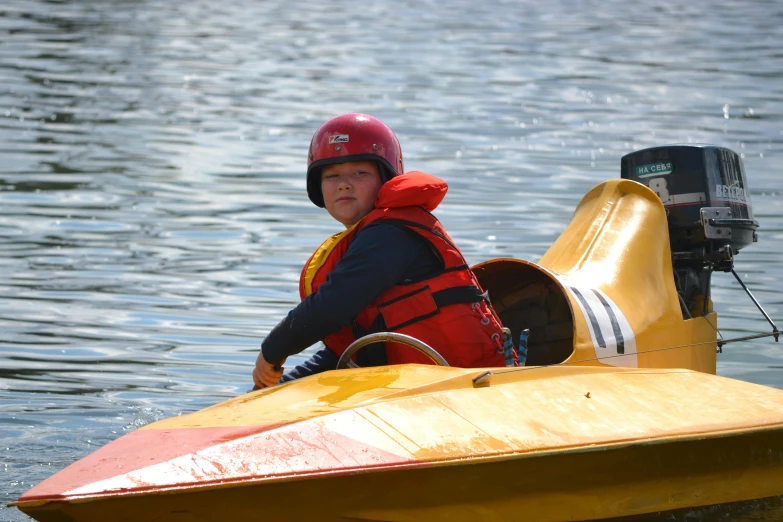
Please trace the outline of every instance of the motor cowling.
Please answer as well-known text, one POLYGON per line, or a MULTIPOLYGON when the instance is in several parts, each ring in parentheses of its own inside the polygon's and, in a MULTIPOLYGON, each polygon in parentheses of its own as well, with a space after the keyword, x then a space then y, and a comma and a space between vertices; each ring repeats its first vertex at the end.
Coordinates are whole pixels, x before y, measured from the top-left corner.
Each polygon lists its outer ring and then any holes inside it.
POLYGON ((727 148, 705 145, 670 145, 640 150, 623 156, 621 163, 621 177, 643 183, 659 195, 666 209, 676 282, 686 310, 697 312, 700 304, 703 314, 708 310, 710 272, 715 271, 731 271, 733 267, 733 256, 743 248, 758 240, 757 233, 758 223, 754 218, 743 164, 738 154, 727 148))

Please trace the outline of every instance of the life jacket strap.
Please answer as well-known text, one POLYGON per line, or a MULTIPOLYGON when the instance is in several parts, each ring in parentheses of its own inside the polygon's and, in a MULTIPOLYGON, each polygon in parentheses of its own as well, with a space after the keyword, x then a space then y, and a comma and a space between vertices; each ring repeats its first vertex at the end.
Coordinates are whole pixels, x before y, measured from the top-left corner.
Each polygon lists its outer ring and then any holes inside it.
MULTIPOLYGON (((482 293, 478 288, 472 285, 449 288, 435 292, 431 294, 437 308, 436 312, 443 307, 456 304, 466 304, 477 303, 483 301, 489 302, 488 298, 486 293, 482 293)), ((422 316, 413 321, 407 322, 389 329, 386 324, 383 314, 378 313, 369 328, 366 329, 356 322, 353 323, 352 328, 353 334, 357 339, 373 333, 388 331, 393 331, 418 321, 432 316, 432 313, 422 316)), ((388 303, 382 303, 378 306, 382 306, 388 303)), ((393 302, 400 298, 396 298, 393 302)))
POLYGON ((477 303, 483 301, 488 301, 487 293, 483 293, 476 286, 470 285, 449 288, 433 293, 433 298, 436 304, 439 308, 450 305, 457 304, 477 303))

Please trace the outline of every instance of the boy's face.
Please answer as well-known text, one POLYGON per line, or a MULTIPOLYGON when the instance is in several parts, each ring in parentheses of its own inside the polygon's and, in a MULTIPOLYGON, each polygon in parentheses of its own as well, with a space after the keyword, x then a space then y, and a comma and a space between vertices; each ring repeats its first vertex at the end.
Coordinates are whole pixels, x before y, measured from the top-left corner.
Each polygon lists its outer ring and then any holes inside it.
POLYGON ((373 210, 377 196, 382 184, 378 167, 376 161, 357 161, 329 165, 324 167, 321 172, 321 186, 325 207, 331 216, 348 228, 357 222, 373 210))

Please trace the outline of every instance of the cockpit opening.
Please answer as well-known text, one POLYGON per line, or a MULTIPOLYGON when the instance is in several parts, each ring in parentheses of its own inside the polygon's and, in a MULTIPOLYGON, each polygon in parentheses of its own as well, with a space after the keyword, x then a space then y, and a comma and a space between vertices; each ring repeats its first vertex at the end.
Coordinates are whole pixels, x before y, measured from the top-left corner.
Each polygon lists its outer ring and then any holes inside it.
POLYGON ((574 349, 574 338, 573 316, 569 303, 559 284, 550 274, 531 263, 516 259, 507 258, 492 260, 476 265, 473 270, 484 290, 488 292, 489 297, 504 326, 510 328, 516 347, 521 331, 529 328, 527 366, 548 365, 562 363, 570 357, 574 349))

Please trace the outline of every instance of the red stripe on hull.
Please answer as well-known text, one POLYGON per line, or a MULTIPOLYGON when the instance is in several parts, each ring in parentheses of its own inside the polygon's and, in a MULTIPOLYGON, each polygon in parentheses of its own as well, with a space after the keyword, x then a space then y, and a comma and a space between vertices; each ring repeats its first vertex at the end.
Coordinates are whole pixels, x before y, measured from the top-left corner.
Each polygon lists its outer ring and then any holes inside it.
POLYGON ((419 462, 404 451, 398 454, 358 441, 329 429, 318 419, 272 429, 262 428, 185 428, 174 430, 141 430, 125 436, 62 471, 20 497, 19 502, 67 500, 159 492, 175 489, 207 487, 218 484, 237 483, 262 479, 280 479, 324 473, 366 469, 419 462))
POLYGON ((271 429, 273 426, 235 427, 184 428, 174 429, 141 429, 127 434, 101 448, 59 472, 26 492, 18 501, 27 501, 45 498, 60 498, 63 493, 92 483, 121 475, 174 459, 218 444, 271 429))

